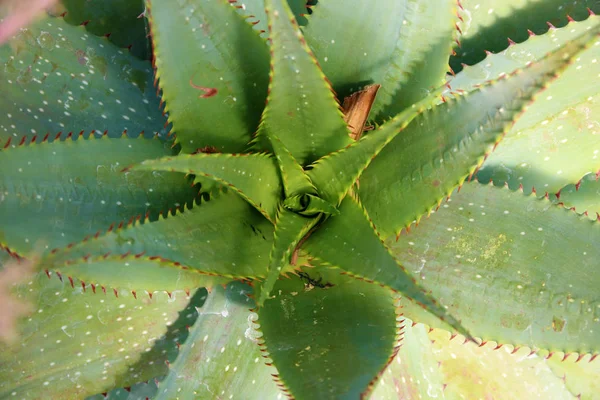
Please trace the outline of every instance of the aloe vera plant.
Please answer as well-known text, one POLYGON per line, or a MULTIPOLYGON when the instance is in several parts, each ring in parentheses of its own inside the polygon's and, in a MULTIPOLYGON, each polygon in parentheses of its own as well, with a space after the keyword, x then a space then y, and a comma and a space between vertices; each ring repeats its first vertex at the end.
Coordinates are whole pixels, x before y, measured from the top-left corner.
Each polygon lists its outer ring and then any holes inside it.
POLYGON ((600 24, 597 1, 451 0, 362 1, 354 0, 194 0, 100 1, 66 0, 48 16, 27 26, 0 48, 0 244, 11 263, 36 255, 36 276, 12 287, 12 295, 33 311, 16 321, 18 339, 0 345, 0 398, 221 399, 492 398, 592 398, 598 393, 596 356, 600 348, 600 239, 598 174, 600 170, 600 24))

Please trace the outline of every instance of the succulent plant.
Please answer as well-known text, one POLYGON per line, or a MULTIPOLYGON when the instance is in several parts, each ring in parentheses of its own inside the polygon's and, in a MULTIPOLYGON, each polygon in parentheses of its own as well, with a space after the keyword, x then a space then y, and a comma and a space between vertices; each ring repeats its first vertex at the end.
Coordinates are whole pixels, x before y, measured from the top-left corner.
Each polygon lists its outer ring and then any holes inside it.
POLYGON ((362 1, 356 0, 160 0, 102 1, 68 0, 0 47, 0 238, 5 260, 36 257, 34 277, 12 287, 13 296, 35 311, 17 320, 18 340, 0 345, 0 398, 240 399, 472 398, 592 397, 598 393, 596 355, 600 348, 599 244, 600 96, 600 6, 597 1, 451 0, 362 1))

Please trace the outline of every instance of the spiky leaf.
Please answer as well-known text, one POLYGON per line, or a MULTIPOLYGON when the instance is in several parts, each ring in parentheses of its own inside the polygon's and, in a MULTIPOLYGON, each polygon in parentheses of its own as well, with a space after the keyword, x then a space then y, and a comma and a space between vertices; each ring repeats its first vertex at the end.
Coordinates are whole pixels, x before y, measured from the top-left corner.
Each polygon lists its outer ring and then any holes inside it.
POLYGON ((245 150, 257 127, 266 96, 269 57, 266 44, 226 0, 208 1, 197 0, 157 1, 148 1, 150 7, 150 18, 156 58, 157 76, 173 129, 184 152, 190 153, 207 146, 213 146, 224 152, 239 152, 245 150))
MULTIPOLYGON (((550 201, 491 186, 471 183, 466 185, 435 213, 407 235, 402 235, 397 243, 393 238, 387 241, 393 252, 409 271, 418 275, 420 283, 436 297, 474 336, 503 343, 565 352, 592 352, 598 350, 600 330, 594 328, 600 311, 597 289, 599 276, 596 272, 600 248, 594 244, 600 239, 600 225, 561 207, 552 205, 550 201), (577 269, 569 268, 577 264, 577 269)), ((409 318, 435 326, 440 325, 424 315, 421 309, 404 302, 404 312, 409 318)))
POLYGON ((48 133, 51 140, 60 132, 83 132, 87 135, 93 132, 102 133, 107 130, 110 136, 119 137, 125 129, 131 134, 138 135, 141 131, 147 134, 164 133, 165 120, 158 107, 159 102, 152 84, 152 70, 150 64, 134 57, 125 50, 118 49, 105 38, 100 38, 86 32, 84 27, 70 25, 61 18, 46 18, 22 30, 15 39, 0 47, 0 84, 2 117, 0 124, 0 146, 6 146, 10 137, 13 145, 17 145, 23 137, 31 138, 36 136, 39 141, 48 133))
POLYGON ((168 375, 158 383, 158 395, 154 399, 191 398, 240 397, 246 399, 261 399, 274 398, 278 390, 270 375, 276 372, 264 364, 258 347, 256 343, 257 339, 253 321, 257 316, 248 309, 253 307, 253 302, 246 296, 252 289, 239 283, 232 283, 225 288, 217 287, 211 292, 203 306, 198 309, 199 317, 195 324, 191 327, 188 339, 180 348, 178 358, 170 364, 168 375))
POLYGON ((592 219, 597 219, 600 214, 600 183, 599 176, 595 174, 589 174, 582 178, 578 183, 568 185, 560 190, 560 194, 556 201, 563 203, 566 208, 570 208, 574 207, 578 214, 587 213, 588 217, 592 219))
MULTIPOLYGON (((272 243, 273 225, 235 193, 214 193, 209 200, 175 215, 152 222, 138 223, 118 229, 110 230, 104 235, 80 243, 51 255, 44 260, 44 265, 62 265, 67 261, 89 257, 89 265, 81 264, 86 274, 94 274, 94 260, 99 261, 101 266, 103 256, 108 255, 120 256, 127 255, 162 258, 199 272, 232 278, 244 278, 264 276, 267 269, 269 251, 272 243)), ((78 277, 76 265, 71 268, 73 277, 78 277)), ((98 280, 103 274, 101 269, 94 279, 98 280)), ((177 282, 161 281, 166 286, 177 282)), ((129 284, 125 280, 122 284, 129 284)), ((160 285, 160 281, 153 284, 160 285)))
MULTIPOLYGON (((84 24, 89 32, 98 36, 109 35, 109 40, 118 46, 129 48, 134 55, 142 59, 150 59, 151 49, 147 34, 147 22, 144 17, 145 5, 143 0, 63 0, 61 4, 66 12, 65 20, 74 25, 84 24)), ((58 12, 64 11, 59 8, 58 12)))
POLYGON ((426 90, 440 85, 447 67, 447 61, 450 51, 454 15, 452 2, 441 0, 418 0, 383 2, 366 2, 358 0, 331 0, 317 2, 307 19, 307 23, 303 30, 308 43, 341 99, 368 84, 384 84, 381 93, 375 105, 374 115, 380 114, 380 118, 388 117, 423 97, 426 90), (363 29, 375 25, 377 29, 363 29), (419 69, 421 63, 428 67, 419 69), (402 90, 407 82, 406 91, 402 90), (437 21, 432 25, 431 20, 437 21))
POLYGON ((459 14, 462 20, 458 25, 461 33, 459 39, 460 45, 455 49, 456 53, 450 60, 450 64, 454 71, 458 72, 462 69, 461 62, 472 66, 485 58, 485 51, 500 52, 509 46, 509 38, 513 41, 519 43, 528 39, 528 29, 537 34, 546 33, 551 25, 555 27, 561 27, 567 24, 569 16, 577 20, 584 20, 589 16, 587 8, 591 8, 595 13, 600 13, 600 5, 593 0, 461 0, 459 14))
POLYGON ((411 326, 411 321, 403 320, 402 346, 396 356, 382 374, 380 379, 373 392, 371 400, 386 400, 394 398, 403 399, 424 398, 443 398, 443 378, 432 350, 432 344, 427 334, 427 328, 422 325, 411 326))
POLYGON ((351 142, 342 114, 329 85, 305 42, 297 23, 286 1, 278 0, 265 0, 269 19, 271 55, 271 80, 267 106, 264 112, 256 140, 258 148, 270 148, 269 135, 276 135, 301 165, 306 165, 331 152, 340 149, 351 142), (319 115, 318 119, 313 117, 319 115))
POLYGON ((319 221, 319 217, 307 217, 281 207, 279 210, 276 222, 272 249, 269 256, 269 260, 268 269, 265 281, 261 286, 257 301, 258 305, 262 306, 271 293, 277 279, 282 273, 284 269, 290 262, 290 256, 298 244, 304 237, 319 221))
POLYGON ((372 282, 390 287, 415 302, 434 315, 462 332, 467 334, 458 321, 443 308, 418 285, 415 279, 391 254, 372 224, 366 212, 356 200, 349 196, 343 200, 340 206, 340 215, 331 217, 325 222, 308 238, 304 247, 309 254, 318 258, 328 265, 339 268, 351 275, 372 282))
POLYGON ((277 296, 258 310, 260 329, 263 333, 264 347, 279 372, 279 379, 289 390, 291 395, 298 398, 308 397, 327 398, 336 397, 356 398, 366 391, 373 377, 384 367, 392 353, 396 338, 396 318, 392 298, 387 290, 347 276, 342 276, 332 270, 317 269, 306 271, 303 280, 297 277, 277 281, 274 292, 277 296))
POLYGON ((137 299, 125 292, 120 292, 118 298, 111 291, 105 294, 100 291, 93 293, 89 286, 85 291, 80 287, 74 289, 54 276, 49 279, 43 272, 29 283, 16 288, 17 296, 37 302, 36 311, 31 317, 23 321, 21 329, 22 340, 12 347, 1 345, 0 360, 0 372, 3 378, 0 384, 0 396, 37 399, 44 397, 79 398, 117 386, 126 386, 151 378, 155 372, 146 362, 142 370, 133 367, 143 351, 151 349, 154 342, 167 331, 167 325, 177 319, 177 311, 185 307, 187 302, 185 294, 177 292, 171 300, 165 293, 156 294, 152 299, 137 299), (157 314, 168 318, 162 323, 156 321, 157 314))
POLYGON ((0 150, 0 193, 0 242, 18 252, 27 252, 37 245, 51 249, 81 240, 87 235, 93 235, 112 224, 126 223, 133 217, 146 215, 152 220, 156 220, 161 212, 193 202, 198 190, 182 174, 141 172, 121 173, 122 168, 132 162, 171 154, 170 145, 158 139, 130 138, 124 135, 121 139, 95 138, 37 143, 0 150))
POLYGON ((564 400, 571 399, 571 395, 560 379, 553 375, 543 357, 534 355, 530 356, 528 349, 523 349, 515 354, 511 354, 512 350, 507 347, 497 348, 492 344, 481 347, 472 342, 465 343, 459 336, 450 340, 450 333, 439 330, 433 330, 428 336, 432 342, 431 351, 436 361, 437 366, 443 377, 444 387, 444 395, 448 398, 491 398, 505 400, 511 400, 515 398, 564 400))
POLYGON ((485 154, 491 152, 491 146, 497 142, 529 101, 568 65, 570 59, 574 58, 590 41, 594 42, 600 28, 597 24, 563 46, 527 68, 477 90, 467 95, 435 107, 417 118, 381 152, 361 177, 360 195, 375 224, 385 237, 396 234, 433 208, 482 163, 485 154))
POLYGON ((176 157, 168 157, 156 160, 148 160, 130 168, 135 171, 175 171, 195 175, 197 183, 207 179, 229 187, 236 191, 267 218, 274 222, 279 200, 281 196, 282 190, 279 174, 273 158, 266 154, 197 154, 193 155, 180 155, 176 157))
POLYGON ((600 363, 595 356, 593 361, 589 355, 580 359, 574 356, 564 359, 559 356, 549 358, 546 362, 555 375, 564 382, 564 384, 571 394, 582 400, 592 400, 596 397, 600 390, 600 384, 597 378, 600 373, 600 363))

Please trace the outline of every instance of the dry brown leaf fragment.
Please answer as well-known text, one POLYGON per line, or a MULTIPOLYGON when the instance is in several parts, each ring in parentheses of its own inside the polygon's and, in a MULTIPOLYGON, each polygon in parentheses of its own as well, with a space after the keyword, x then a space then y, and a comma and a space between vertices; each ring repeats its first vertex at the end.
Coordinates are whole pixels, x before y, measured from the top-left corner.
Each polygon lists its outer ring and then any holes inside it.
POLYGON ((344 99, 342 106, 344 115, 344 119, 350 130, 350 136, 355 140, 360 139, 365 128, 365 125, 377 93, 381 85, 377 84, 367 86, 362 90, 354 93, 344 99))

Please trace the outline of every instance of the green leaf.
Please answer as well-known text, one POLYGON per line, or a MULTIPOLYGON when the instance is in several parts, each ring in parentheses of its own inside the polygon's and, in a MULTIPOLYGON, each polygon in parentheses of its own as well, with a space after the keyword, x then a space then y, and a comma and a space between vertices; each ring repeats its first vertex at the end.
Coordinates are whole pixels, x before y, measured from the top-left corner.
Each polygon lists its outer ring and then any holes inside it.
POLYGON ((452 2, 440 0, 417 0, 382 2, 366 2, 358 0, 330 0, 317 2, 311 15, 307 16, 308 22, 303 31, 308 43, 340 98, 347 96, 368 84, 374 83, 383 85, 375 105, 374 115, 385 109, 381 117, 392 115, 409 102, 397 107, 393 103, 400 98, 403 85, 413 77, 420 81, 409 85, 403 95, 410 97, 415 102, 420 98, 414 98, 413 89, 435 87, 441 85, 435 81, 444 77, 438 71, 447 71, 447 58, 450 53, 451 32, 453 25, 452 2), (431 71, 419 71, 415 69, 419 62, 423 62, 426 53, 431 71), (430 53, 436 45, 444 49, 438 57, 430 53), (430 24, 435 17, 436 24, 430 24), (362 27, 376 27, 371 30, 362 27))
POLYGON ((547 360, 546 363, 558 378, 562 380, 564 384, 571 394, 581 400, 592 400, 596 397, 600 390, 600 383, 597 378, 600 374, 600 363, 596 358, 586 357, 581 359, 571 356, 565 360, 560 357, 553 357, 547 360))
POLYGON ((142 172, 120 173, 121 169, 129 163, 171 154, 170 145, 158 139, 130 138, 124 135, 121 139, 95 138, 47 142, 20 146, 0 151, 0 193, 0 242, 18 252, 27 253, 39 244, 50 248, 61 247, 107 228, 111 224, 125 223, 133 217, 147 215, 150 220, 156 220, 161 212, 183 205, 192 203, 198 192, 182 174, 142 172))
POLYGON ((386 400, 394 398, 402 399, 433 398, 444 398, 443 378, 436 359, 432 350, 432 343, 428 336, 426 327, 422 325, 411 326, 411 321, 405 319, 400 323, 403 325, 402 346, 394 359, 386 368, 372 395, 370 400, 386 400))
POLYGON ((340 207, 340 215, 331 217, 309 236, 303 248, 312 256, 318 258, 328 265, 342 269, 350 275, 394 289, 464 334, 468 334, 457 320, 437 303, 436 299, 426 293, 411 274, 397 261, 383 242, 362 206, 349 195, 343 201, 340 207))
POLYGON ((156 399, 191 398, 228 398, 261 399, 274 398, 278 390, 271 376, 275 371, 264 364, 259 349, 253 321, 257 315, 248 310, 254 304, 246 295, 252 289, 239 283, 232 283, 225 288, 217 287, 210 293, 204 305, 198 309, 199 318, 191 328, 189 337, 181 347, 177 359, 169 365, 169 374, 159 382, 156 399))
MULTIPOLYGON (((54 277, 50 279, 41 273, 29 283, 15 288, 17 296, 37 303, 35 313, 21 323, 21 340, 13 346, 0 345, 0 373, 3 378, 0 384, 0 397, 75 399, 107 390, 116 386, 127 386, 151 378, 156 372, 146 362, 143 371, 134 366, 144 350, 151 351, 153 343, 167 331, 167 326, 177 318, 177 312, 188 303, 185 294, 179 292, 170 297, 163 293, 156 293, 152 299, 136 299, 127 292, 118 292, 118 298, 111 292, 104 294, 100 291, 93 292, 89 286, 84 290, 80 286, 74 289, 54 277), (165 318, 163 323, 157 322, 157 315, 165 318)), ((154 361, 158 364, 164 356, 160 355, 154 361)))
POLYGON ((573 208, 580 214, 586 213, 590 219, 597 219, 600 214, 600 185, 599 176, 595 174, 589 174, 584 177, 576 184, 567 185, 559 191, 560 195, 556 201, 563 203, 566 208, 573 208))
MULTIPOLYGON (((386 238, 401 231, 432 210, 446 196, 479 166, 533 97, 558 74, 567 67, 569 63, 600 31, 600 24, 593 27, 538 62, 466 95, 448 101, 419 116, 381 152, 361 176, 359 193, 376 226, 386 238)), ((518 151, 531 153, 531 147, 523 148, 518 151)))
POLYGON ((500 400, 511 400, 516 398, 529 399, 537 398, 558 400, 573 399, 561 379, 553 375, 542 357, 529 355, 530 351, 525 349, 515 354, 511 354, 511 349, 504 347, 497 348, 492 344, 480 347, 476 344, 471 342, 464 343, 462 339, 457 337, 452 339, 449 333, 441 330, 434 330, 428 334, 432 342, 431 353, 437 362, 438 368, 442 374, 445 386, 444 391, 445 398, 460 398, 479 399, 492 398, 500 400))
MULTIPOLYGON (((246 17, 248 22, 251 23, 255 30, 262 34, 266 37, 266 33, 268 29, 267 13, 266 15, 264 0, 247 0, 241 1, 238 0, 234 1, 235 7, 240 14, 246 17)), ((307 0, 286 0, 289 6, 300 25, 305 25, 306 21, 305 14, 307 14, 307 0)))
POLYGON ((144 400, 154 398, 157 392, 157 383, 153 380, 149 380, 151 381, 139 383, 127 388, 118 388, 104 393, 88 397, 84 400, 144 400))
POLYGON ((59 132, 69 132, 89 134, 93 132, 101 134, 106 130, 111 137, 119 137, 125 130, 134 135, 144 132, 149 135, 166 133, 163 127, 166 121, 159 109, 159 101, 152 83, 152 70, 151 65, 132 56, 125 50, 118 49, 104 38, 97 37, 86 32, 84 28, 69 25, 61 18, 46 18, 24 29, 11 41, 0 47, 0 91, 3 95, 0 99, 0 146, 5 148, 10 137, 12 145, 17 145, 23 136, 29 140, 36 136, 39 142, 47 133, 52 141, 59 132))
POLYGON ((257 302, 259 306, 263 306, 264 302, 269 298, 277 279, 282 273, 284 269, 290 262, 290 256, 298 244, 305 236, 319 221, 319 217, 310 218, 281 207, 279 210, 275 226, 273 245, 269 258, 269 263, 265 281, 261 286, 257 302))
POLYGON ((76 25, 83 24, 90 33, 100 36, 109 34, 109 40, 120 47, 129 47, 132 54, 142 59, 149 59, 151 55, 151 49, 146 30, 147 21, 144 17, 145 5, 143 0, 130 0, 126 1, 118 0, 62 0, 61 4, 66 12, 65 19, 68 23, 76 25))
POLYGON ((274 159, 269 154, 195 154, 193 155, 181 155, 174 157, 168 157, 156 160, 147 160, 129 169, 136 171, 176 171, 196 175, 196 183, 200 182, 206 178, 230 187, 237 192, 268 219, 274 222, 278 204, 282 194, 282 189, 280 179, 274 159))
POLYGON ((578 20, 584 20, 589 16, 587 8, 591 8, 596 13, 600 13, 600 5, 594 0, 545 0, 541 1, 521 0, 461 0, 461 5, 459 13, 462 21, 458 26, 462 34, 459 39, 460 45, 455 49, 456 55, 451 58, 450 65, 455 72, 462 70, 461 63, 472 65, 477 63, 485 58, 485 51, 500 52, 506 49, 509 45, 509 38, 513 41, 519 43, 529 39, 528 29, 537 34, 547 33, 550 24, 556 27, 562 27, 568 23, 568 16, 578 20))
POLYGON ((269 141, 278 164, 281 175, 281 179, 283 183, 286 198, 302 193, 316 193, 316 190, 308 177, 302 167, 281 141, 279 138, 272 134, 267 134, 269 141))
POLYGON ((411 108, 402 112, 374 132, 364 136, 359 140, 339 151, 330 154, 318 160, 313 164, 309 166, 307 173, 319 193, 321 198, 336 206, 340 203, 363 172, 384 147, 390 142, 415 118, 425 110, 425 104, 429 104, 433 97, 429 97, 411 108))
POLYGON ((124 254, 106 256, 84 257, 57 263, 51 258, 41 264, 41 268, 48 269, 67 277, 75 277, 84 284, 89 284, 127 290, 137 293, 161 291, 172 292, 178 290, 184 290, 188 292, 192 289, 200 287, 212 287, 216 284, 226 284, 232 278, 203 272, 177 262, 160 258, 124 254))
POLYGON ((455 24, 457 22, 455 2, 444 0, 410 0, 396 2, 404 8, 401 25, 399 18, 390 28, 397 30, 396 46, 392 53, 392 57, 382 75, 377 76, 374 82, 382 85, 371 112, 371 118, 378 122, 386 120, 404 109, 409 107, 426 97, 433 91, 445 83, 448 70, 448 59, 452 51, 456 31, 455 24))
MULTIPOLYGON (((596 172, 600 169, 598 154, 600 150, 599 121, 597 116, 600 111, 600 82, 597 78, 600 74, 600 65, 597 61, 600 56, 600 41, 596 40, 595 44, 580 54, 562 76, 552 83, 544 93, 527 111, 508 134, 502 144, 488 159, 477 176, 481 182, 488 182, 491 178, 497 186, 508 182, 510 187, 514 189, 522 185, 528 193, 534 189, 539 193, 556 193, 564 186, 576 182, 587 173, 596 172)), ((535 38, 514 49, 523 61, 530 59, 527 55, 535 47, 550 47, 556 43, 572 41, 571 31, 583 32, 598 28, 600 24, 600 17, 590 17, 586 22, 572 23, 567 27, 556 31, 551 35, 535 38)), ((499 56, 490 56, 490 63, 505 64, 509 69, 511 64, 501 62, 499 56)))
POLYGON ((301 165, 306 165, 331 152, 339 149, 351 143, 348 130, 338 103, 327 81, 305 41, 294 17, 285 0, 265 0, 270 26, 271 66, 271 78, 267 103, 257 135, 255 146, 262 149, 271 147, 268 139, 268 135, 276 135, 301 165))
MULTIPOLYGON (((600 225, 565 209, 551 204, 549 200, 488 185, 470 183, 464 185, 452 198, 408 235, 402 235, 396 243, 392 237, 387 242, 393 253, 411 273, 417 274, 420 283, 447 308, 448 312, 461 320, 461 324, 475 336, 487 341, 546 349, 550 351, 581 352, 598 352, 600 330, 594 328, 600 313, 600 299, 597 292, 600 276, 595 273, 600 250, 597 244, 600 239, 600 225)), ((426 315, 420 308, 405 302, 404 311, 406 316, 417 322, 423 322, 435 327, 441 325, 426 315)))
MULTIPOLYGON (((119 229, 108 231, 105 235, 82 242, 47 257, 43 264, 63 265, 66 261, 90 256, 92 260, 105 255, 139 255, 162 258, 189 268, 195 272, 199 272, 232 278, 246 278, 264 276, 266 272, 268 263, 267 255, 272 245, 273 225, 236 194, 230 193, 213 193, 210 200, 178 214, 149 223, 135 224, 119 229)), ((162 282, 165 286, 175 284, 172 282, 162 282)), ((92 273, 91 265, 86 271, 92 273)), ((78 276, 73 268, 73 277, 78 276)))
POLYGON ((278 379, 288 388, 291 395, 296 398, 358 398, 368 387, 392 356, 397 339, 396 315, 392 297, 387 289, 347 276, 340 275, 333 270, 319 268, 307 271, 302 279, 294 276, 290 279, 278 280, 275 287, 276 299, 267 302, 258 310, 260 329, 263 333, 263 344, 279 373, 278 379), (322 280, 311 280, 318 277, 322 280))
POLYGON ((240 152, 246 150, 259 121, 259 116, 264 106, 268 83, 268 48, 264 42, 226 0, 208 1, 195 0, 159 1, 150 0, 149 5, 158 79, 173 129, 184 152, 190 153, 207 146, 213 146, 222 152, 240 152))

